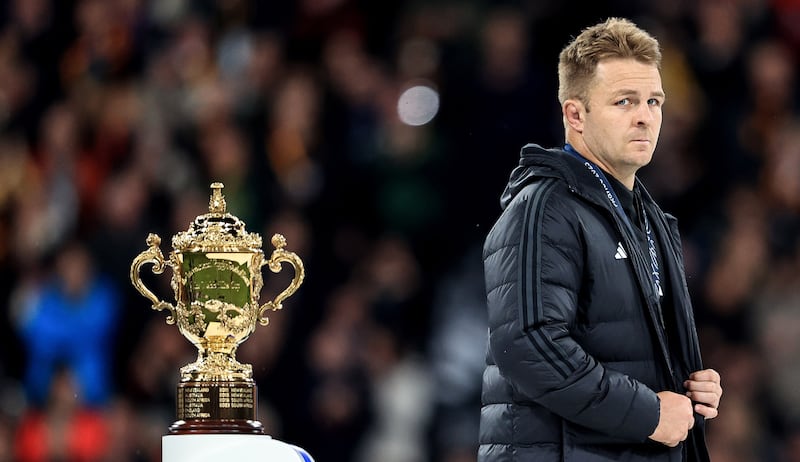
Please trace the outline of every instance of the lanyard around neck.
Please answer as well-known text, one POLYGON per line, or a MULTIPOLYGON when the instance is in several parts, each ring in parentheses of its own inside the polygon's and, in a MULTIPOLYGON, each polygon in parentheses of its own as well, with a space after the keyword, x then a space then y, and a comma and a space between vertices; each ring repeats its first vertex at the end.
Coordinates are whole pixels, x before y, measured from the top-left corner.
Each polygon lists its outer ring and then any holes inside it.
MULTIPOLYGON (((635 231, 630 219, 621 204, 613 188, 602 169, 576 151, 568 142, 564 147, 565 151, 582 161, 587 168, 600 183, 609 202, 614 210, 621 219, 633 236, 636 236, 635 231)), ((644 220, 646 236, 647 238, 651 263, 651 271, 650 273, 654 289, 659 296, 663 296, 663 291, 660 280, 660 272, 657 253, 651 227, 643 206, 641 212, 644 220)))

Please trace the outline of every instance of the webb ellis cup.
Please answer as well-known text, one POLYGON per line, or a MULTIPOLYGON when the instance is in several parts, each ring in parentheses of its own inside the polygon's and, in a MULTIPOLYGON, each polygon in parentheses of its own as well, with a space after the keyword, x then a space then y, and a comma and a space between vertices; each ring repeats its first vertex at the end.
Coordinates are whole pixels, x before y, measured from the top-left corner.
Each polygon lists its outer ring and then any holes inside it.
POLYGON ((252 376, 252 365, 239 363, 234 356, 237 348, 255 329, 257 322, 267 326, 266 310, 281 310, 283 301, 297 290, 304 278, 304 265, 295 253, 285 250, 286 239, 278 233, 272 237, 273 251, 269 259, 265 261, 260 234, 246 232, 243 221, 227 212, 222 183, 213 183, 208 213, 196 217, 187 231, 176 234, 172 239, 173 250, 166 261, 160 249, 160 236, 150 233, 146 241, 149 247, 132 261, 130 276, 134 287, 151 302, 154 310, 169 309, 168 324, 177 323, 180 333, 198 348, 198 359, 180 369, 180 381, 177 387, 176 420, 169 428, 171 434, 220 433, 264 433, 263 425, 257 420, 257 389, 252 376), (263 282, 261 268, 266 265, 275 273, 281 272, 283 262, 289 263, 294 269, 294 276, 289 286, 273 299, 261 305, 259 300, 263 282), (160 299, 140 280, 140 269, 143 264, 152 264, 152 273, 161 274, 167 265, 172 269, 171 285, 177 302, 176 306, 160 299))

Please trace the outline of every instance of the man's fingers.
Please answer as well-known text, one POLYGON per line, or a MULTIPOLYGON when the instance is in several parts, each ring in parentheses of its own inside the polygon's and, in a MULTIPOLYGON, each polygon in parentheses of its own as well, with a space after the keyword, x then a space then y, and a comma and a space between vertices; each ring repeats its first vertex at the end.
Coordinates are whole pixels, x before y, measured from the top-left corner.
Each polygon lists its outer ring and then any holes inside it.
POLYGON ((683 383, 687 391, 686 395, 695 403, 694 408, 695 412, 701 415, 706 419, 712 419, 718 416, 718 408, 722 394, 721 379, 719 373, 713 369, 706 369, 691 373, 688 380, 683 383))
POLYGON ((721 399, 722 393, 722 389, 719 383, 708 381, 702 381, 688 380, 685 384, 687 391, 686 395, 692 400, 696 402, 708 405, 714 408, 717 408, 721 399))
POLYGON ((694 381, 690 380, 686 381, 684 385, 688 391, 709 392, 713 392, 721 394, 721 387, 719 383, 707 381, 694 381))
POLYGON ((697 403, 701 403, 715 408, 719 406, 720 398, 718 394, 711 392, 688 392, 687 395, 691 400, 697 403))
POLYGON ((720 383, 721 379, 720 374, 716 370, 712 369, 706 369, 704 370, 696 371, 690 374, 689 379, 691 380, 703 382, 711 382, 720 383))
POLYGON ((701 415, 706 419, 712 419, 718 416, 718 410, 715 408, 701 404, 697 404, 694 406, 695 412, 701 415))

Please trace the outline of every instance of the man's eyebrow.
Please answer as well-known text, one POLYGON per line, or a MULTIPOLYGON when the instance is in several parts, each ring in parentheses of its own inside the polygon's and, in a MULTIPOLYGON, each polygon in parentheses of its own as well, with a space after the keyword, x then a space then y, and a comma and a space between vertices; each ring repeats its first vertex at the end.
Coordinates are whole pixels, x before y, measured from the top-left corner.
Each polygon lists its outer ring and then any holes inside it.
MULTIPOLYGON (((613 97, 630 96, 634 96, 638 94, 638 92, 634 90, 630 89, 621 89, 613 93, 613 97)), ((660 90, 649 93, 651 97, 656 97, 665 98, 666 96, 664 92, 660 90)))

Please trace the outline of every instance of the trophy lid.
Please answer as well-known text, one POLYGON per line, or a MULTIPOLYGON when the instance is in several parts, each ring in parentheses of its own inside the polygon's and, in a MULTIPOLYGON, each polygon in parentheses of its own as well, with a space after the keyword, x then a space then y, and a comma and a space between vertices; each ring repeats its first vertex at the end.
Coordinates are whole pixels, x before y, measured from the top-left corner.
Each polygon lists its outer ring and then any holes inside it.
POLYGON ((261 252, 262 242, 261 236, 256 233, 250 233, 245 230, 245 223, 235 216, 226 212, 226 202, 222 192, 224 185, 218 181, 210 185, 212 191, 209 203, 209 213, 197 216, 187 231, 177 233, 172 239, 173 248, 179 252, 261 252))

